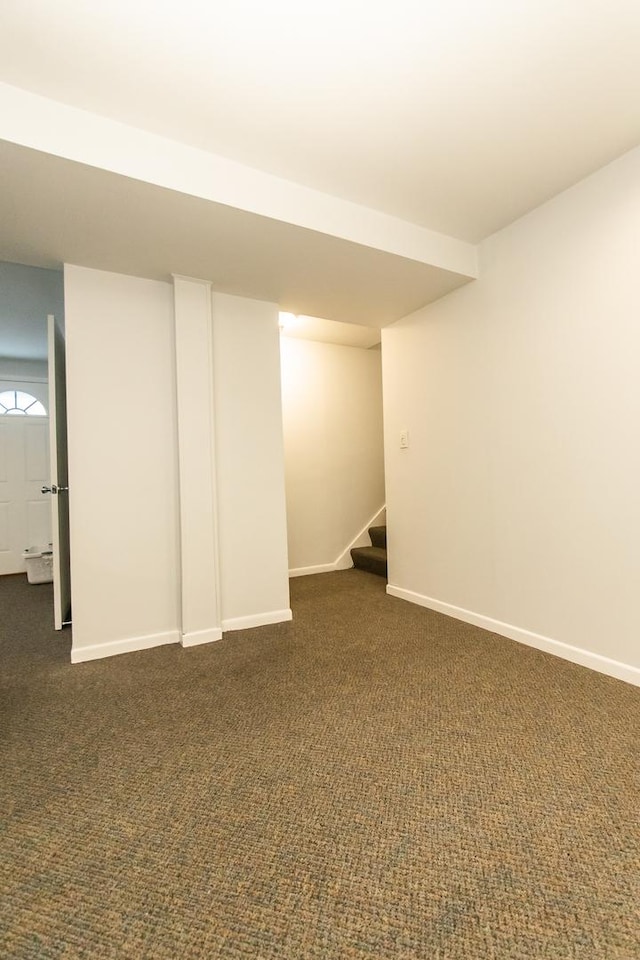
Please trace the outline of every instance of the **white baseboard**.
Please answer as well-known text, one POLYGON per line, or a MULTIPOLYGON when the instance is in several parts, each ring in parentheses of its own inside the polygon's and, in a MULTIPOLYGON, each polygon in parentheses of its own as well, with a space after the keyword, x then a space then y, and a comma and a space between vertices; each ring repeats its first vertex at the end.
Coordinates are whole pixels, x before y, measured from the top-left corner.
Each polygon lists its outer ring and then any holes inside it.
POLYGON ((180 634, 178 630, 124 639, 105 643, 79 647, 72 647, 71 660, 74 664, 131 652, 148 649, 159 646, 180 642, 180 634))
POLYGON ((289 577, 291 578, 328 572, 331 572, 337 569, 334 563, 327 563, 325 564, 289 569, 289 577))
POLYGON ((293 616, 290 608, 272 611, 264 613, 235 618, 223 619, 222 624, 222 628, 223 632, 240 630, 292 620, 293 616))
POLYGON ((524 644, 554 655, 561 658, 640 687, 640 668, 620 662, 590 651, 564 643, 491 618, 393 585, 387 584, 387 594, 447 615, 524 644))
POLYGON ((350 554, 352 548, 365 545, 369 542, 368 532, 369 528, 381 522, 387 506, 383 505, 366 523, 335 561, 323 564, 289 569, 289 578, 347 569, 351 568, 353 564, 350 554))
POLYGON ((222 632, 221 628, 210 628, 205 630, 193 631, 182 635, 181 640, 181 645, 186 648, 206 643, 217 641, 222 638, 222 632))

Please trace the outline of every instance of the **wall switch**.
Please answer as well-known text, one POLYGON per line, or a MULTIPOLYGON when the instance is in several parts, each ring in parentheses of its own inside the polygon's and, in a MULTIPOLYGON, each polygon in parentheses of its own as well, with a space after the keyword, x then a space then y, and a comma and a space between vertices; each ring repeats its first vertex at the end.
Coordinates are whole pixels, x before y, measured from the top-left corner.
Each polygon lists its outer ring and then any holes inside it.
POLYGON ((407 428, 401 430, 400 435, 400 449, 409 448, 409 434, 407 428))

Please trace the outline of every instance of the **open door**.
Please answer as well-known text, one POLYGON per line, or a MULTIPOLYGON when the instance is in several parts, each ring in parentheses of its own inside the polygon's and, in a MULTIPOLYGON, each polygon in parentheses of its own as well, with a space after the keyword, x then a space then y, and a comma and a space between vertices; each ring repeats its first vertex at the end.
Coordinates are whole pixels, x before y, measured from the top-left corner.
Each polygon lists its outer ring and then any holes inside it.
POLYGON ((43 487, 43 492, 51 492, 52 539, 53 549, 54 624, 56 630, 62 629, 63 625, 70 622, 71 610, 68 482, 65 359, 64 336, 53 315, 48 315, 48 333, 50 461, 51 488, 43 487))

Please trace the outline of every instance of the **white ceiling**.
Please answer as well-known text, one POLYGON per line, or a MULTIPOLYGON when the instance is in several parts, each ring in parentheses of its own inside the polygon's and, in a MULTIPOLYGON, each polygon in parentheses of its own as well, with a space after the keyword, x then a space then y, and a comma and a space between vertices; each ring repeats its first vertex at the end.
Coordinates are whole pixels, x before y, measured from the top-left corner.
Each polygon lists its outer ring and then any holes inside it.
MULTIPOLYGON (((320 325, 319 317, 379 328, 477 277, 477 242, 640 142, 640 0, 315 0, 110 0, 106 3, 66 0, 1 0, 0 11, 0 260, 58 269, 65 262, 164 280, 174 273, 208 279, 221 291, 278 302, 282 310, 311 316, 314 336, 344 336, 320 325)), ((34 350, 17 340, 29 329, 29 317, 0 311, 0 334, 13 329, 11 350, 34 350)))
POLYGON ((636 0, 408 0, 374 3, 363 0, 181 0, 111 0, 103 4, 80 0, 3 0, 0 9, 0 78, 10 84, 194 145, 314 188, 474 243, 640 142, 640 3, 636 0))
POLYGON ((350 323, 332 321, 323 318, 280 312, 280 319, 281 335, 288 338, 309 340, 342 346, 370 349, 379 346, 381 341, 381 335, 378 329, 350 323))

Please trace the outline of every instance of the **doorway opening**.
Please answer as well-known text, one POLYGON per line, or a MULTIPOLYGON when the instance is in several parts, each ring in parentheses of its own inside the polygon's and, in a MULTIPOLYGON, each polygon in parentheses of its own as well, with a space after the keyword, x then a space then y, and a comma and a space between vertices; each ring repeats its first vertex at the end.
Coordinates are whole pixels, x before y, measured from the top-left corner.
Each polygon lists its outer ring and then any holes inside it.
MULTIPOLYGON (((64 408, 64 356, 58 364, 58 374, 51 353, 56 336, 53 328, 59 327, 58 341, 62 338, 64 303, 64 285, 62 272, 2 261, 0 265, 0 576, 24 578, 24 583, 41 586, 55 596, 47 611, 57 630, 70 618, 70 594, 68 568, 68 520, 66 536, 60 537, 58 491, 68 486, 60 482, 59 475, 66 477, 66 453, 60 450, 59 437, 66 435, 66 412, 64 408)), ((38 599, 38 609, 43 609, 41 593, 38 599)), ((36 595, 27 591, 26 598, 36 595)))
POLYGON ((363 568, 386 577, 385 500, 380 329, 313 317, 281 314, 281 369, 289 561, 290 577, 348 569, 364 557, 363 568), (369 565, 376 555, 378 566, 369 565))

